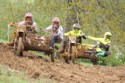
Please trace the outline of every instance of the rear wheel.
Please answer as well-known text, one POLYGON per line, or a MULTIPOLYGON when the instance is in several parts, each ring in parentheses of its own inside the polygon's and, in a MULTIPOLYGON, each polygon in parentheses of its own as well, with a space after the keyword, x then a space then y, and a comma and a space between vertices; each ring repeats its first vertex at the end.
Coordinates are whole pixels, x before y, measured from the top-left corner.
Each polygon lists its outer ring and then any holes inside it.
POLYGON ((23 42, 23 38, 21 37, 19 37, 17 49, 17 54, 16 52, 17 56, 23 56, 23 49, 24 47, 23 42))
POLYGON ((94 54, 92 54, 91 63, 92 61, 93 65, 97 65, 98 63, 98 57, 94 54))
POLYGON ((92 65, 97 65, 98 63, 97 59, 93 59, 90 61, 94 64, 92 65))

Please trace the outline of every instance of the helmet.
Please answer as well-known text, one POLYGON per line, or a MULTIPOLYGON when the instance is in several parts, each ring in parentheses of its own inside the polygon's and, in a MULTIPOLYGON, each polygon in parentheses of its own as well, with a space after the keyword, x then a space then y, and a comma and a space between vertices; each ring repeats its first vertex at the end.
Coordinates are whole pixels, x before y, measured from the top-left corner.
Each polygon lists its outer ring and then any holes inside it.
POLYGON ((111 38, 112 34, 110 32, 106 32, 105 35, 106 36, 110 36, 111 38))
POLYGON ((73 24, 73 28, 78 29, 80 29, 80 25, 78 23, 74 23, 76 24, 73 24))
POLYGON ((25 16, 25 18, 30 17, 32 18, 33 17, 31 13, 26 13, 25 16))
POLYGON ((52 23, 59 23, 60 25, 60 19, 58 17, 54 17, 52 20, 52 23))
POLYGON ((110 32, 106 32, 104 35, 104 38, 106 38, 110 39, 112 35, 110 32))

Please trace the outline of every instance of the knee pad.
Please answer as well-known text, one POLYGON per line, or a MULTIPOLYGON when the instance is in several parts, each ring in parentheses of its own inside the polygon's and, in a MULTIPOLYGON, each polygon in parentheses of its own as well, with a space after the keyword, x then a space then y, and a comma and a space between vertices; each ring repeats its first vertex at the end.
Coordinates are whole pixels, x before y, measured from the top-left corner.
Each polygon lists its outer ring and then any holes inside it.
POLYGON ((107 50, 104 54, 104 57, 108 57, 106 56, 110 55, 112 54, 108 51, 107 50))

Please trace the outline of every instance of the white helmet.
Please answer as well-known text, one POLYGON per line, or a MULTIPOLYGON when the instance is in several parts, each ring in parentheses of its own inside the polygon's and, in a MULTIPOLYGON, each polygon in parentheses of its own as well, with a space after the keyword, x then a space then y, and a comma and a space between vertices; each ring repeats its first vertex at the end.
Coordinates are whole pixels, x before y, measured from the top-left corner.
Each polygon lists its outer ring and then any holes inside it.
POLYGON ((81 28, 79 24, 78 23, 74 23, 76 24, 73 24, 73 28, 78 29, 80 29, 81 28))

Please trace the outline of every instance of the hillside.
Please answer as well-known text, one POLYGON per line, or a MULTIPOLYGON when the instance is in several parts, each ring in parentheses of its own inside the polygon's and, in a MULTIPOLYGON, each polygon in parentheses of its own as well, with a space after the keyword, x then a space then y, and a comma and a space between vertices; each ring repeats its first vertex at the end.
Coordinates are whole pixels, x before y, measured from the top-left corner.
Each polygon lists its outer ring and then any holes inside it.
POLYGON ((55 82, 60 83, 124 83, 125 81, 125 74, 124 69, 125 71, 125 66, 108 67, 102 66, 84 66, 77 64, 72 64, 70 65, 63 62, 53 63, 51 62, 47 59, 42 58, 27 52, 24 53, 26 54, 22 57, 19 57, 15 55, 12 48, 7 46, 3 44, 0 44, 0 54, 1 58, 0 59, 0 63, 1 65, 5 65, 9 67, 9 68, 13 70, 27 72, 30 78, 38 79, 41 78, 45 78, 50 79, 55 83, 55 82))

